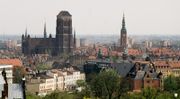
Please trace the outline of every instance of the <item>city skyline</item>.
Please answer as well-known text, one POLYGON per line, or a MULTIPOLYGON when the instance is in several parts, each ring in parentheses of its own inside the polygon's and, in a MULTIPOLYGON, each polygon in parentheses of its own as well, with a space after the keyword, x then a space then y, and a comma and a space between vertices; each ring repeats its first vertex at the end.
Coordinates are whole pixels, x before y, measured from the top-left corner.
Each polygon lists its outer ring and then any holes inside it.
POLYGON ((63 10, 69 11, 72 15, 73 23, 73 27, 75 28, 78 35, 98 35, 105 34, 116 35, 120 34, 121 25, 122 21, 123 13, 125 13, 126 24, 127 30, 128 35, 134 35, 159 34, 157 35, 165 34, 163 35, 179 34, 180 32, 179 25, 180 27, 180 14, 178 11, 179 6, 177 5, 180 3, 178 0, 170 1, 158 0, 160 1, 154 0, 148 1, 138 0, 134 1, 126 0, 127 1, 119 0, 113 0, 109 1, 101 0, 97 1, 93 0, 89 1, 79 0, 74 1, 68 0, 56 0, 52 1, 44 0, 32 0, 30 1, 26 0, 22 0, 10 1, 0 0, 0 4, 1 8, 0 10, 1 14, 0 23, 0 34, 17 35, 21 35, 25 32, 26 26, 29 34, 36 35, 43 35, 44 22, 47 26, 47 30, 48 36, 51 32, 51 34, 55 35, 56 27, 56 17, 57 13, 63 10))

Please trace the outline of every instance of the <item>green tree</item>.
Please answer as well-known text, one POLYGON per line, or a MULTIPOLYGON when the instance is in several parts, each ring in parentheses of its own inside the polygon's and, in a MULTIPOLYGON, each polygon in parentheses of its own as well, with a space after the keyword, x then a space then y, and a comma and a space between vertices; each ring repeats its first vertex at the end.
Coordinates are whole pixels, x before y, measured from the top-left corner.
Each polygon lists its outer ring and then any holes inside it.
POLYGON ((77 93, 77 98, 82 99, 84 97, 91 97, 91 92, 90 88, 87 83, 83 80, 79 80, 76 82, 79 88, 80 87, 83 89, 81 91, 77 93))
POLYGON ((156 99, 172 99, 173 98, 173 94, 168 92, 159 92, 159 94, 156 99))
POLYGON ((23 76, 24 74, 25 76, 25 71, 23 67, 15 67, 13 70, 13 74, 14 78, 13 79, 14 83, 20 83, 23 76))
POLYGON ((54 92, 48 95, 47 95, 41 99, 76 99, 76 96, 73 94, 65 92, 54 91, 54 92))
POLYGON ((168 91, 172 91, 170 92, 175 91, 176 91, 179 85, 177 83, 177 79, 173 76, 172 75, 168 76, 166 79, 165 77, 164 84, 164 90, 168 91))
POLYGON ((38 65, 37 63, 36 69, 39 70, 47 70, 51 68, 51 66, 47 66, 49 65, 43 63, 39 63, 38 65))
POLYGON ((157 94, 157 90, 153 88, 148 87, 144 89, 143 88, 142 95, 143 96, 147 99, 156 99, 157 94))
POLYGON ((111 69, 106 69, 108 70, 101 71, 92 81, 92 86, 91 84, 92 90, 95 94, 96 97, 103 98, 107 98, 111 99, 113 98, 113 94, 116 93, 117 89, 118 85, 119 87, 120 78, 118 74, 113 70, 111 69))
POLYGON ((125 78, 121 78, 119 83, 120 83, 118 87, 117 88, 117 95, 118 99, 123 95, 127 95, 127 92, 130 91, 130 86, 131 88, 129 81, 129 79, 125 78))
POLYGON ((140 94, 142 93, 131 93, 131 94, 120 96, 122 97, 118 99, 147 99, 145 97, 140 94))
POLYGON ((79 87, 85 87, 86 86, 86 82, 83 80, 77 80, 76 83, 78 86, 79 87))
POLYGON ((175 80, 176 80, 178 92, 180 93, 180 77, 176 77, 175 80))
POLYGON ((41 99, 41 97, 31 94, 28 92, 26 92, 26 99, 41 99))

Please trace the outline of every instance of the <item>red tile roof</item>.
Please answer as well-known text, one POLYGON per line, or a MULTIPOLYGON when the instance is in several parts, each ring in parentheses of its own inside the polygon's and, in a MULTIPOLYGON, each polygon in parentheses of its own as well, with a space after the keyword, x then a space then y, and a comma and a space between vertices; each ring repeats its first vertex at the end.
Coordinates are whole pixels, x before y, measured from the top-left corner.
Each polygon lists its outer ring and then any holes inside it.
POLYGON ((170 63, 169 61, 169 65, 172 67, 170 68, 180 68, 180 61, 172 61, 170 63))
POLYGON ((22 61, 18 59, 0 59, 0 65, 12 65, 16 67, 21 67, 22 65, 22 61))
POLYGON ((138 55, 142 55, 142 51, 141 51, 137 49, 128 49, 128 54, 130 55, 134 55, 134 56, 138 55))

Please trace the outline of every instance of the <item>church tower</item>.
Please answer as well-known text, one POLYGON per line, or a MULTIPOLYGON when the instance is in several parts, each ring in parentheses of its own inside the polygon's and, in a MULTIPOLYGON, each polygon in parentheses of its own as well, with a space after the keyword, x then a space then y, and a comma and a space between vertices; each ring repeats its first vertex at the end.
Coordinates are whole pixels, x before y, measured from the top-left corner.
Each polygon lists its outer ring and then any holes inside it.
POLYGON ((123 13, 122 27, 121 30, 120 45, 120 46, 123 52, 127 47, 127 33, 125 25, 125 17, 123 13))
POLYGON ((62 11, 57 15, 57 19, 56 23, 57 21, 56 30, 56 46, 57 46, 56 48, 57 54, 65 53, 69 53, 72 52, 73 48, 73 43, 72 28, 72 18, 71 14, 67 11, 62 11))

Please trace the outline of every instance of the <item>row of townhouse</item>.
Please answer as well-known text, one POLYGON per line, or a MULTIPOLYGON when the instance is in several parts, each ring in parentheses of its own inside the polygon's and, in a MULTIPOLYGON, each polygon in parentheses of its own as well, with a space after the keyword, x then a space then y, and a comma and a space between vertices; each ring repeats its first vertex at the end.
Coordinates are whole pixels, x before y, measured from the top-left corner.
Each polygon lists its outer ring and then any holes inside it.
MULTIPOLYGON (((163 75, 163 77, 168 77, 166 76, 172 75, 176 77, 180 77, 180 61, 174 60, 170 61, 166 60, 156 60, 152 62, 155 67, 157 72, 159 73, 160 71, 163 75)), ((149 63, 146 61, 134 61, 136 62, 145 63, 149 63)))
POLYGON ((72 67, 68 67, 70 68, 59 69, 55 69, 49 70, 45 73, 47 74, 41 74, 37 75, 34 77, 30 78, 27 82, 26 87, 27 87, 27 91, 38 95, 47 95, 45 94, 55 91, 53 90, 65 91, 69 91, 74 89, 78 86, 76 84, 77 80, 85 80, 85 74, 80 72, 79 70, 76 70, 72 67))
POLYGON ((176 77, 180 77, 180 61, 155 61, 154 63, 157 70, 157 71, 161 72, 160 71, 163 73, 164 77, 166 77, 170 75, 174 75, 176 77))

